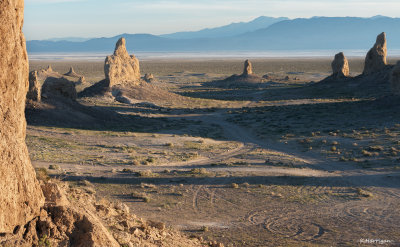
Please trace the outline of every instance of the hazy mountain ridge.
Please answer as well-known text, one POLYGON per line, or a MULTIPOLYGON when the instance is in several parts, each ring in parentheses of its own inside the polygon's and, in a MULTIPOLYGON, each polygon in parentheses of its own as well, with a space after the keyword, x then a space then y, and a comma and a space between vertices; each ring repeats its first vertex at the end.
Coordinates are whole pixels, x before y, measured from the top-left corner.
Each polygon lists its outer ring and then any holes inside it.
MULTIPOLYGON (((96 38, 81 42, 59 41, 27 41, 28 52, 111 52, 116 41, 122 36, 126 38, 128 50, 133 51, 160 52, 214 51, 257 51, 280 50, 310 50, 333 49, 368 49, 375 39, 376 35, 382 32, 387 32, 389 49, 400 49, 400 18, 394 18, 379 16, 369 18, 349 17, 315 17, 307 19, 301 18, 276 22, 265 28, 244 32, 228 37, 209 37, 188 39, 184 38, 171 38, 147 34, 123 34, 108 38, 96 38)), ((196 35, 204 35, 204 31, 199 31, 196 35)), ((232 25, 228 25, 220 28, 226 28, 232 25)))
POLYGON ((253 31, 264 28, 266 28, 273 24, 285 20, 289 19, 286 17, 281 17, 277 18, 271 17, 261 16, 249 22, 245 22, 233 23, 224 26, 213 28, 208 28, 197 31, 179 32, 164 35, 160 35, 161 37, 177 39, 185 39, 206 38, 217 38, 230 37, 253 31))
POLYGON ((267 28, 258 30, 241 35, 239 39, 252 41, 251 45, 258 46, 262 45, 257 41, 268 42, 269 49, 280 49, 283 47, 288 47, 288 49, 366 49, 370 48, 370 44, 374 42, 377 35, 382 32, 386 32, 388 37, 388 43, 391 48, 400 48, 400 18, 394 18, 379 16, 370 18, 348 17, 315 17, 308 19, 300 18, 273 24, 267 28))

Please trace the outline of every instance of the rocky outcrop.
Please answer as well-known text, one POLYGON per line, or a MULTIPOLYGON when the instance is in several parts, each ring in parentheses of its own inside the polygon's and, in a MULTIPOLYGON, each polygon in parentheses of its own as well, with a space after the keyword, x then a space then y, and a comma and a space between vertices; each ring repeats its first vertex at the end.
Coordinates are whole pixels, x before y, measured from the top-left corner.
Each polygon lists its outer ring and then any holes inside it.
POLYGON ((387 53, 387 48, 386 35, 384 32, 377 36, 377 37, 375 45, 369 51, 365 59, 365 62, 363 74, 367 75, 373 73, 380 71, 385 68, 385 67, 387 63, 386 59, 387 53))
POLYGON ((25 44, 25 40, 22 32, 24 0, 5 0, 0 2, 0 32, 1 36, 0 49, 0 186, 1 190, 0 197, 0 233, 9 233, 17 230, 23 225, 37 216, 40 212, 40 208, 43 204, 44 198, 28 155, 28 151, 25 143, 26 127, 25 115, 24 114, 26 96, 28 89, 28 59, 25 44))
POLYGON ((78 78, 82 76, 80 75, 79 75, 74 71, 73 67, 70 67, 70 70, 68 72, 64 74, 65 76, 76 77, 78 78))
POLYGON ((126 42, 124 38, 118 39, 115 49, 114 54, 106 57, 104 69, 106 80, 110 81, 109 82, 109 87, 119 84, 123 84, 138 85, 140 78, 140 71, 139 62, 137 58, 133 55, 129 55, 126 49, 126 42))
POLYGON ((334 60, 331 65, 333 73, 332 76, 337 79, 344 78, 348 77, 349 75, 350 70, 349 69, 349 64, 347 59, 344 55, 343 52, 339 52, 341 53, 336 54, 334 60))
POLYGON ((0 235, 0 246, 15 246, 19 247, 26 246, 60 246, 93 247, 142 246, 167 246, 171 247, 180 246, 190 247, 199 246, 205 246, 197 239, 190 239, 178 232, 166 228, 165 224, 152 221, 147 222, 130 213, 129 207, 125 204, 118 202, 110 202, 104 199, 96 200, 94 190, 91 183, 87 181, 82 181, 78 183, 78 187, 71 187, 66 183, 54 180, 50 180, 42 183, 42 187, 46 200, 45 205, 37 217, 24 226, 20 228, 12 234, 0 235))
POLYGON ((61 75, 60 73, 56 72, 50 66, 46 69, 42 69, 38 71, 31 71, 29 78, 29 90, 27 95, 27 99, 34 101, 40 102, 42 98, 45 99, 53 98, 62 97, 74 100, 78 97, 77 96, 76 85, 84 83, 85 81, 84 77, 75 73, 72 68, 70 75, 61 75))
POLYGON ((265 87, 266 78, 260 77, 254 74, 253 73, 252 63, 248 60, 244 61, 244 66, 243 73, 239 75, 235 74, 223 80, 213 81, 209 83, 205 83, 211 86, 226 88, 245 88, 250 87, 254 88, 265 87))
POLYGON ((62 97, 74 100, 77 98, 77 92, 75 86, 75 84, 67 79, 62 77, 60 78, 48 77, 44 82, 44 83, 42 87, 42 97, 47 99, 49 98, 53 98, 62 97))
POLYGON ((154 79, 154 75, 150 73, 146 73, 143 79, 147 82, 149 83, 153 81, 154 79))
POLYGON ((244 70, 242 75, 245 76, 253 74, 252 65, 250 61, 248 60, 246 60, 244 64, 244 70))
POLYGON ((38 75, 37 71, 33 71, 29 73, 29 87, 27 95, 27 99, 39 102, 41 101, 41 85, 38 79, 38 75))
POLYGON ((393 69, 391 75, 390 81, 391 83, 392 92, 397 95, 400 95, 400 61, 398 61, 396 65, 393 69))
POLYGON ((67 78, 70 77, 76 79, 77 79, 75 83, 76 85, 86 83, 85 77, 84 76, 77 73, 75 71, 72 66, 71 68, 70 66, 70 70, 66 73, 63 75, 67 77, 67 78))

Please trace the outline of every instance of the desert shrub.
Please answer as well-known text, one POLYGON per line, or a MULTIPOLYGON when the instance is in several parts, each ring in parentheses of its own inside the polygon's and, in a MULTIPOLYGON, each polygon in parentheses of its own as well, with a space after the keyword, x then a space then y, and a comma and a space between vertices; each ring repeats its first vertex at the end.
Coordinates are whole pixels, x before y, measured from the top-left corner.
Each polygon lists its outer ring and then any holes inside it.
POLYGON ((50 177, 46 168, 37 168, 36 171, 36 176, 38 180, 47 182, 50 178, 50 177))
POLYGON ((134 171, 132 169, 128 168, 125 168, 121 171, 124 173, 133 173, 134 171))
POLYGON ((238 189, 239 187, 240 186, 236 183, 232 183, 230 186, 232 187, 230 188, 238 189))
POLYGON ((43 235, 39 240, 38 245, 40 247, 51 247, 51 243, 47 235, 43 235))
POLYGON ((208 230, 210 229, 206 226, 203 226, 201 229, 201 231, 206 232, 210 231, 208 230))
POLYGON ((372 193, 364 190, 360 188, 357 188, 356 191, 357 195, 361 197, 365 197, 369 198, 367 197, 372 197, 373 195, 372 193))
POLYGON ((141 163, 137 160, 133 160, 132 163, 132 165, 137 166, 141 165, 139 164, 141 163))
POLYGON ((372 157, 374 154, 373 153, 366 150, 362 150, 361 152, 363 156, 368 157, 372 157))
POLYGON ((384 151, 384 147, 382 146, 369 146, 368 149, 368 151, 377 152, 384 151))
POLYGON ((150 163, 154 163, 155 162, 155 158, 151 157, 149 157, 145 160, 150 163))
POLYGON ((135 199, 144 200, 142 201, 147 203, 151 201, 150 195, 149 197, 147 194, 143 193, 133 192, 132 194, 132 198, 135 199))
POLYGON ((193 168, 190 172, 193 174, 197 174, 201 175, 208 174, 208 173, 207 169, 203 168, 193 168))
POLYGON ((157 187, 157 186, 153 184, 141 183, 140 186, 142 188, 147 188, 156 189, 157 187))
POLYGON ((144 171, 139 171, 138 174, 140 177, 153 177, 157 175, 150 170, 146 170, 144 171))
POLYGON ((243 187, 248 188, 250 187, 250 184, 246 182, 242 184, 243 187))
POLYGON ((86 180, 80 180, 77 184, 80 186, 93 186, 93 185, 90 181, 86 180))
POLYGON ((61 168, 57 165, 51 164, 53 165, 49 165, 48 169, 51 170, 58 170, 61 168))

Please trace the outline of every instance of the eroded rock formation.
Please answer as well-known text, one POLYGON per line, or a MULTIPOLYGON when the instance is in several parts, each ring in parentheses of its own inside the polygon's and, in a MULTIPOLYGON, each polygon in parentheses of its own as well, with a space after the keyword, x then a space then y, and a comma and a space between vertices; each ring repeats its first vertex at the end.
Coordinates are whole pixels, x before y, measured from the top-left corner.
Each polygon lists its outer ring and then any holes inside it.
POLYGON ((210 85, 218 87, 228 88, 247 87, 263 87, 265 86, 266 78, 260 77, 254 74, 253 73, 252 63, 248 60, 247 59, 244 63, 244 67, 243 72, 242 74, 235 74, 223 80, 214 81, 210 83, 210 85))
POLYGON ((393 68, 390 80, 391 84, 392 92, 397 95, 400 95, 400 62, 399 60, 394 68, 393 68))
POLYGON ((52 77, 48 77, 44 82, 42 88, 42 94, 43 98, 51 98, 62 97, 74 100, 77 98, 77 92, 74 83, 63 77, 59 78, 52 77))
POLYGON ((1 36, 0 49, 0 186, 1 190, 0 197, 0 233, 8 233, 16 230, 40 214, 40 208, 44 202, 44 198, 28 155, 28 151, 25 142, 26 128, 26 124, 24 112, 26 95, 28 90, 28 59, 25 44, 25 39, 22 32, 24 0, 5 0, 0 2, 0 32, 1 36))
POLYGON ((74 71, 73 67, 70 67, 70 70, 66 73, 64 75, 72 77, 77 77, 78 78, 82 76, 80 75, 79 75, 74 71))
POLYGON ((344 56, 343 52, 339 52, 341 53, 336 54, 334 60, 331 65, 333 73, 332 77, 333 76, 335 78, 344 78, 349 76, 349 71, 350 73, 348 61, 346 57, 344 56))
POLYGON ((252 65, 250 61, 248 60, 246 60, 244 64, 244 70, 242 75, 246 76, 249 75, 253 74, 252 65))
POLYGON ((39 102, 41 101, 41 85, 38 79, 38 75, 37 71, 33 71, 29 73, 29 89, 27 95, 27 99, 28 99, 39 102))
POLYGON ((115 50, 113 55, 106 57, 104 69, 106 80, 110 81, 109 82, 109 87, 119 84, 125 84, 138 85, 140 78, 140 71, 139 62, 137 58, 133 55, 129 55, 126 49, 126 42, 124 38, 120 38, 116 44, 115 50))
POLYGON ((380 70, 384 69, 387 63, 386 59, 387 53, 387 48, 386 35, 384 32, 377 36, 377 37, 375 45, 370 49, 366 56, 365 60, 365 64, 363 74, 369 74, 380 71, 380 70))
POLYGON ((84 83, 85 81, 84 77, 77 74, 72 70, 69 76, 59 74, 61 73, 55 72, 50 66, 46 69, 42 69, 38 71, 34 71, 30 72, 29 81, 29 90, 27 95, 27 99, 40 102, 42 98, 46 99, 50 98, 61 97, 68 98, 74 100, 77 98, 77 93, 75 85, 84 83))

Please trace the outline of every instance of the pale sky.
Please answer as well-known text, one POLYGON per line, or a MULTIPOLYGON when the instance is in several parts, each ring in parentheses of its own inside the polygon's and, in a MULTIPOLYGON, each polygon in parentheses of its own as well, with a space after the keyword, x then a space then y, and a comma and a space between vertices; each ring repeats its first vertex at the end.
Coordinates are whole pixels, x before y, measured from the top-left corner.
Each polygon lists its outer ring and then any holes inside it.
POLYGON ((66 37, 109 37, 124 33, 140 33, 163 34, 180 31, 191 31, 224 25, 234 22, 249 21, 259 16, 286 17, 292 18, 319 16, 348 16, 369 17, 377 15, 400 17, 400 0, 384 0, 378 1, 374 0, 169 0, 39 0, 25 0, 25 23, 24 30, 27 40, 66 37))

